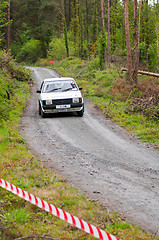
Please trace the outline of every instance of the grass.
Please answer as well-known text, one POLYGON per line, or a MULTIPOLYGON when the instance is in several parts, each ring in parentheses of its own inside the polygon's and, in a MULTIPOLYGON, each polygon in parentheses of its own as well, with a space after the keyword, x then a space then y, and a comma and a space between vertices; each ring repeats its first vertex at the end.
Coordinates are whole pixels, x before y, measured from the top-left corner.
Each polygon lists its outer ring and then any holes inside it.
MULTIPOLYGON (((12 108, 8 113, 6 120, 1 121, 0 128, 0 177, 5 180, 19 187, 64 210, 90 223, 95 225, 124 240, 137 240, 141 239, 146 240, 156 240, 159 238, 143 231, 137 226, 132 225, 119 217, 117 213, 111 213, 98 203, 90 200, 85 195, 80 193, 74 188, 68 184, 66 179, 64 179, 51 169, 48 169, 43 166, 39 158, 35 157, 33 153, 28 150, 25 141, 20 135, 19 130, 20 116, 22 115, 24 107, 29 96, 29 85, 23 82, 18 82, 16 89, 10 101, 12 108)), ((0 240, 31 239, 61 239, 65 240, 70 239, 82 239, 82 240, 95 238, 93 237, 50 214, 42 210, 7 191, 4 189, 0 188, 0 240)))

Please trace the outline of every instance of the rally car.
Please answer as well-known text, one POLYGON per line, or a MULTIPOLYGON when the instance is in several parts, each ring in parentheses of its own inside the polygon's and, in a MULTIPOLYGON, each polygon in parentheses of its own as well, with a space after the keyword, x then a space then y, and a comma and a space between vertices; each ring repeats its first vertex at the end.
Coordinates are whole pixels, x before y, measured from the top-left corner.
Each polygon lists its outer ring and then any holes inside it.
POLYGON ((48 114, 52 113, 67 112, 75 112, 80 116, 82 117, 84 112, 84 103, 81 91, 82 89, 83 88, 78 88, 77 84, 73 78, 59 77, 61 78, 52 78, 44 79, 39 90, 36 92, 40 94, 38 101, 39 103, 39 116, 40 114, 43 118, 44 117, 48 114))

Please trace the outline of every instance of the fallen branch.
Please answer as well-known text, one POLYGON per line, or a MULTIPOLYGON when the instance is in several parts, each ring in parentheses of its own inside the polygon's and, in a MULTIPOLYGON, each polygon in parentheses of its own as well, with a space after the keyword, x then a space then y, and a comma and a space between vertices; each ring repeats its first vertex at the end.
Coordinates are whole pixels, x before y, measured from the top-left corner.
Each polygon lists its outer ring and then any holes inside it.
MULTIPOLYGON (((157 77, 159 78, 159 74, 145 71, 139 70, 138 69, 138 74, 146 75, 150 76, 157 77)), ((123 67, 122 69, 121 67, 121 71, 127 71, 128 69, 123 67)))
POLYGON ((109 105, 112 104, 116 105, 114 106, 119 106, 117 104, 110 100, 109 105))
POLYGON ((8 99, 9 101, 10 99, 10 95, 9 91, 6 90, 7 95, 8 99))

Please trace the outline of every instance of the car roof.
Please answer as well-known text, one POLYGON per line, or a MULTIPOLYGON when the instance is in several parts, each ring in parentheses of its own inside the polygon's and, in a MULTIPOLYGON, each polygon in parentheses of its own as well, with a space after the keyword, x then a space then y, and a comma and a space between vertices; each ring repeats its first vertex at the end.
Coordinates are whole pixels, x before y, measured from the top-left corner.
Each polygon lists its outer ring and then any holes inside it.
POLYGON ((43 80, 43 82, 47 82, 51 81, 49 82, 58 81, 70 81, 70 80, 74 81, 74 79, 69 77, 59 77, 61 78, 57 77, 59 78, 48 78, 43 80))

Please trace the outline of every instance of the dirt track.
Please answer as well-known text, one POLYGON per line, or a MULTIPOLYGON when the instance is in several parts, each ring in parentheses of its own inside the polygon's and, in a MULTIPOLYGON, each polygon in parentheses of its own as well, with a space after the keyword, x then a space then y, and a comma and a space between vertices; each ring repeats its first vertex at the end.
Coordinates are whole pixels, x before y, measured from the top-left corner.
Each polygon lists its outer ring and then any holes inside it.
POLYGON ((54 169, 74 186, 95 200, 99 201, 109 210, 116 211, 129 221, 138 225, 147 231, 159 235, 159 152, 150 148, 147 144, 142 144, 134 137, 122 128, 117 126, 105 118, 100 111, 96 109, 90 101, 85 100, 85 113, 83 118, 71 114, 55 115, 42 119, 38 114, 38 106, 36 90, 39 88, 42 79, 58 75, 52 70, 37 68, 30 68, 33 74, 35 85, 33 88, 33 93, 21 123, 21 132, 23 136, 27 141, 29 146, 41 159, 48 166, 54 169))

